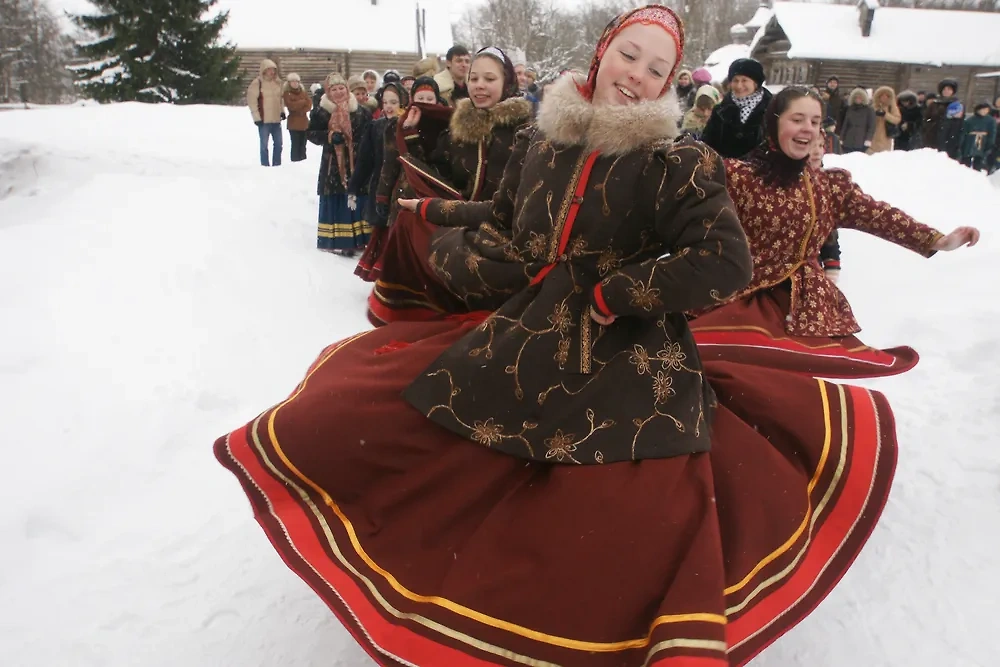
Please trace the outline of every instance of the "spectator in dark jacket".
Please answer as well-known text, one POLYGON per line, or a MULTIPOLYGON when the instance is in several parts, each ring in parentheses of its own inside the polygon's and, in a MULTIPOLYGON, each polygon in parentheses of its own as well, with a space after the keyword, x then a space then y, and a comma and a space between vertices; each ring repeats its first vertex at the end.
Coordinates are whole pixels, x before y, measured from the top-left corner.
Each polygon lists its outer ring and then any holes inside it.
POLYGON ((839 80, 836 76, 832 76, 827 80, 824 99, 827 106, 827 116, 832 117, 839 129, 842 124, 845 107, 844 101, 839 86, 839 80))
POLYGON ((922 148, 923 111, 920 106, 917 94, 909 90, 901 92, 897 99, 901 115, 900 132, 895 141, 895 149, 907 151, 922 148))
POLYGON ((702 135, 702 140, 725 158, 742 158, 764 140, 764 127, 765 111, 772 97, 771 93, 763 87, 765 79, 763 67, 757 60, 743 58, 732 62, 729 71, 729 90, 722 102, 715 107, 702 135))
POLYGON ((958 89, 958 82, 953 79, 943 79, 938 86, 938 95, 933 101, 929 100, 925 114, 923 136, 925 147, 932 148, 946 153, 954 159, 958 160, 961 156, 961 137, 964 118, 964 107, 957 97, 958 89))
POLYGON ((840 135, 844 148, 845 153, 858 152, 865 152, 871 146, 875 131, 876 121, 875 111, 869 104, 869 95, 863 88, 856 88, 851 93, 849 99, 850 103, 844 114, 844 119, 841 126, 840 135))

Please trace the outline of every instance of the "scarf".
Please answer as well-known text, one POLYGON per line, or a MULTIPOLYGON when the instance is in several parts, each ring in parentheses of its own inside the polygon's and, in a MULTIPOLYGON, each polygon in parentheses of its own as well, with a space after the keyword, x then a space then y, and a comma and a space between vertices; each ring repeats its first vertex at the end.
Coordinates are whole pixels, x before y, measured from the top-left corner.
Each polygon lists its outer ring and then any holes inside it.
POLYGON ((742 98, 732 97, 739 109, 740 121, 743 125, 746 123, 754 109, 761 103, 764 95, 762 87, 747 97, 742 98))
POLYGON ((349 101, 351 93, 347 91, 338 91, 336 98, 330 97, 335 107, 328 124, 328 141, 332 140, 332 136, 338 132, 344 136, 344 144, 334 145, 334 152, 336 157, 341 181, 346 189, 349 177, 353 170, 354 165, 353 142, 353 136, 349 108, 349 101))

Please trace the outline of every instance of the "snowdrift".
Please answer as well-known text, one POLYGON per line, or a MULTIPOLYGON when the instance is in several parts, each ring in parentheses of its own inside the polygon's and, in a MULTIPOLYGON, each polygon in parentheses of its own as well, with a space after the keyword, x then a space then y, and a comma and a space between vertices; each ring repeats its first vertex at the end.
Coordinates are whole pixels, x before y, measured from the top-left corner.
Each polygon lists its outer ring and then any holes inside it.
MULTIPOLYGON (((287 395, 324 344, 367 327, 363 308, 368 286, 354 278, 352 261, 314 251, 316 147, 307 162, 269 170, 257 167, 256 131, 245 108, 123 105, 0 112, 0 392, 6 429, 1 447, 9 470, 0 492, 0 600, 0 653, 10 665, 192 666, 369 665, 369 660, 305 586, 285 568, 255 524, 239 486, 212 459, 212 440, 287 395)), ((972 667, 991 663, 992 601, 1000 596, 994 573, 1000 521, 1000 393, 995 375, 1000 308, 994 289, 1000 252, 995 228, 1000 192, 984 178, 929 150, 916 153, 829 158, 827 163, 849 169, 865 188, 944 230, 970 222, 984 227, 983 244, 971 251, 924 259, 858 233, 843 234, 843 285, 872 345, 912 344, 924 357, 915 372, 872 384, 888 394, 897 413, 901 450, 897 482, 882 522, 854 569, 815 614, 753 663, 759 667, 885 665, 972 667)))

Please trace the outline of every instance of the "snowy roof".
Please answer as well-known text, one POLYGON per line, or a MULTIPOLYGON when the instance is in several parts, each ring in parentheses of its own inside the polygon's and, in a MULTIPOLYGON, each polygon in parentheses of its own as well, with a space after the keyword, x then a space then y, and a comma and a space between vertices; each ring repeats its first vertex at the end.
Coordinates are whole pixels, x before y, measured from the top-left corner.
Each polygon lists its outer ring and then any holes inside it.
POLYGON ((451 22, 451 0, 378 0, 374 7, 371 0, 327 0, 320 2, 309 0, 286 0, 278 5, 272 0, 219 0, 217 8, 231 11, 223 36, 243 49, 318 49, 417 53, 416 18, 417 5, 426 12, 426 29, 425 52, 444 53, 453 45, 451 22))
POLYGON ((729 68, 732 62, 740 58, 745 58, 750 56, 750 45, 744 44, 729 44, 713 51, 706 59, 704 66, 711 73, 713 82, 723 82, 728 76, 729 68))
POLYGON ((749 31, 754 31, 767 24, 772 15, 772 10, 764 5, 758 7, 752 18, 747 22, 743 24, 749 31))
MULTIPOLYGON (((875 8, 870 37, 863 37, 860 26, 857 6, 811 3, 774 2, 773 20, 779 24, 791 44, 787 57, 794 58, 888 62, 937 66, 945 65, 1000 66, 1000 13, 881 7, 875 8)), ((755 48, 766 31, 760 30, 751 43, 751 49, 755 48)))

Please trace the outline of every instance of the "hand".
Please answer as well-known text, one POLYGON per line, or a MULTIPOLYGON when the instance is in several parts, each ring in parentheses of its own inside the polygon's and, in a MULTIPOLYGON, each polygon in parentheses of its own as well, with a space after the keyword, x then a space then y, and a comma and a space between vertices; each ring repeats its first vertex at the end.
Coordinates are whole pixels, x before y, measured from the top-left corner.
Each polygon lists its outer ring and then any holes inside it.
POLYGON ((872 143, 871 141, 865 141, 863 145, 867 148, 871 147, 872 143))
POLYGON ((603 326, 609 326, 616 320, 616 316, 613 315, 606 317, 602 315, 595 309, 591 307, 591 316, 594 321, 603 326))
POLYGON ((931 248, 938 251, 952 251, 966 245, 970 247, 975 246, 978 242, 981 234, 977 228, 969 226, 963 226, 957 228, 950 233, 938 239, 931 248))
POLYGON ((344 135, 340 132, 332 132, 329 136, 329 143, 333 145, 337 145, 344 144, 345 140, 344 135))
POLYGON ((834 284, 838 284, 840 273, 840 269, 825 269, 824 272, 827 279, 834 284))
POLYGON ((411 129, 419 125, 421 117, 421 111, 418 107, 414 106, 410 108, 403 125, 404 129, 411 129))
POLYGON ((347 198, 347 205, 350 211, 357 211, 357 198, 354 194, 349 194, 347 198))
POLYGON ((397 201, 400 206, 405 209, 412 212, 416 212, 418 206, 421 200, 417 199, 407 199, 399 198, 397 201))

